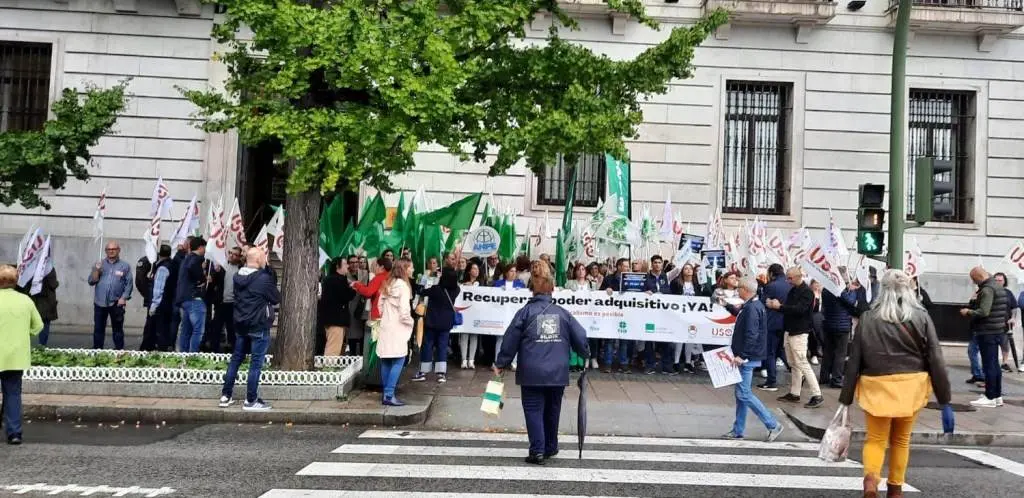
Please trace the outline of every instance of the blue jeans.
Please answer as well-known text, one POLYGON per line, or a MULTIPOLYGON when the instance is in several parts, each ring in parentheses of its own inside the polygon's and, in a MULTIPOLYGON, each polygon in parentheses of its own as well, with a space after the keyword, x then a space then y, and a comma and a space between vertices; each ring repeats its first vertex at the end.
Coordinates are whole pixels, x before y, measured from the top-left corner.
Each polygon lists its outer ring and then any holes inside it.
POLYGON ((50 326, 51 322, 47 320, 43 320, 43 328, 40 332, 38 336, 38 344, 42 346, 47 346, 48 342, 48 338, 50 331, 50 326))
POLYGON ((225 377, 225 381, 222 390, 222 395, 231 398, 239 369, 246 355, 246 351, 250 352, 250 363, 247 380, 246 401, 253 402, 259 399, 258 392, 260 376, 264 359, 270 343, 270 329, 254 330, 238 326, 235 344, 225 377))
POLYGON ((1006 334, 999 334, 981 335, 975 336, 980 353, 985 382, 985 397, 989 399, 993 399, 1001 397, 1001 387, 1002 375, 1000 357, 1001 347, 1006 338, 1006 334))
POLYGON ((982 367, 977 337, 972 334, 972 336, 968 343, 967 353, 970 364, 971 376, 976 379, 984 379, 984 374, 982 367))
POLYGON ((746 418, 748 409, 752 411, 769 430, 773 430, 779 426, 779 422, 752 391, 752 385, 753 371, 761 366, 761 361, 751 361, 738 367, 743 381, 735 385, 736 413, 733 431, 737 436, 743 436, 746 425, 746 418))
POLYGON ((21 437, 22 433, 22 377, 23 371, 19 370, 12 370, 8 371, 0 371, 0 394, 2 394, 2 407, 0 407, 0 412, 2 412, 2 422, 8 439, 16 436, 21 437))
POLYGON ((616 340, 606 339, 604 342, 604 349, 603 353, 605 365, 609 367, 613 364, 613 348, 618 344, 618 362, 620 366, 624 368, 630 366, 630 360, 634 346, 634 342, 629 340, 616 340))
POLYGON ((380 365, 381 379, 384 399, 394 399, 397 386, 402 369, 405 361, 405 357, 397 358, 380 358, 380 365))
POLYGON ((521 386, 521 399, 530 443, 529 450, 530 455, 550 455, 558 450, 558 432, 561 404, 565 388, 564 386, 521 386))
POLYGON ((433 371, 437 373, 446 373, 447 367, 447 351, 450 334, 450 329, 437 329, 425 327, 423 341, 423 345, 421 351, 421 361, 420 372, 427 373, 433 371))
POLYGON ((94 304, 94 320, 93 343, 93 349, 104 349, 106 325, 109 317, 111 325, 113 342, 116 350, 124 350, 124 326, 125 308, 116 304, 108 307, 101 307, 94 304))
POLYGON ((767 371, 766 385, 776 385, 777 381, 777 358, 781 357, 785 362, 785 355, 779 355, 778 352, 783 343, 783 331, 768 331, 767 336, 767 353, 764 365, 767 371))
POLYGON ((200 299, 192 299, 183 302, 181 305, 181 332, 179 338, 179 350, 182 352, 199 352, 203 337, 205 325, 206 309, 206 305, 204 301, 200 299))

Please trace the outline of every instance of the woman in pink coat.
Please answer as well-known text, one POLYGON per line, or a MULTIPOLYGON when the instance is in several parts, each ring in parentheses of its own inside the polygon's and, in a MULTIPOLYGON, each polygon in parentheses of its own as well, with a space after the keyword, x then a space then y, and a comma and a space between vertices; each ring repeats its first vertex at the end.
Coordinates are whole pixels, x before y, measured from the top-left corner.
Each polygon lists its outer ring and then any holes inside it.
POLYGON ((410 259, 401 259, 394 265, 388 278, 381 287, 379 306, 381 316, 376 348, 379 357, 383 391, 382 404, 389 406, 403 406, 404 404, 395 397, 395 391, 404 362, 408 352, 408 345, 414 326, 414 322, 411 312, 412 289, 409 279, 413 272, 413 265, 410 259))

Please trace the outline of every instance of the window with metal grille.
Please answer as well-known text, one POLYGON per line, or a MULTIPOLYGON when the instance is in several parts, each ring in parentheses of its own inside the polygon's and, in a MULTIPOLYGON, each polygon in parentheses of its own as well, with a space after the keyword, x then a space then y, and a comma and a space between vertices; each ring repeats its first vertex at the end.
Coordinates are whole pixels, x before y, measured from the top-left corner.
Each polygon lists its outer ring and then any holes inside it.
POLYGON ((50 93, 50 76, 52 49, 51 44, 0 41, 0 132, 9 131, 17 131, 40 130, 47 119, 50 93))
MULTIPOLYGON (((604 197, 606 182, 606 170, 605 159, 603 155, 583 155, 578 162, 576 170, 577 174, 574 206, 581 207, 596 207, 600 199, 604 197)), ((543 171, 537 177, 537 205, 565 206, 569 184, 569 165, 565 163, 561 155, 559 155, 556 164, 545 166, 543 171)))
POLYGON ((953 162, 953 170, 940 180, 953 182, 953 193, 945 200, 953 202, 953 216, 934 219, 937 221, 958 222, 967 223, 973 219, 973 160, 971 152, 974 146, 974 93, 961 91, 941 91, 921 89, 911 89, 909 93, 908 141, 908 156, 906 165, 907 213, 909 218, 913 217, 915 191, 915 160, 921 157, 932 157, 953 162))
POLYGON ((789 160, 791 101, 791 84, 785 83, 729 81, 726 86, 722 211, 728 213, 783 215, 789 213, 789 160))

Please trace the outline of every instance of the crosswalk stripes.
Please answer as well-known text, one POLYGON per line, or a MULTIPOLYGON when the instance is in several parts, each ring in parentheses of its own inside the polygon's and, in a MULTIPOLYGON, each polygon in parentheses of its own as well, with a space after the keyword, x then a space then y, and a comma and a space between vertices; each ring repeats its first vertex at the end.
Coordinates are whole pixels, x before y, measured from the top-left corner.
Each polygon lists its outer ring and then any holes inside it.
MULTIPOLYGON (((596 486, 599 493, 618 495, 617 490, 633 495, 630 485, 641 483, 648 487, 681 486, 801 490, 805 492, 858 491, 862 489, 861 465, 857 462, 827 463, 816 458, 818 444, 797 442, 768 443, 759 441, 608 436, 588 436, 582 460, 577 460, 576 436, 561 435, 562 452, 544 467, 523 464, 525 435, 500 433, 381 430, 367 430, 354 443, 341 445, 331 453, 338 461, 315 461, 296 472, 298 481, 313 488, 352 486, 356 489, 273 489, 260 498, 334 498, 392 496, 398 491, 359 491, 360 483, 383 481, 402 488, 401 495, 412 498, 474 497, 485 498, 572 498, 566 495, 520 494, 495 494, 496 483, 519 482, 521 487, 497 490, 522 492, 531 489, 550 493, 560 484, 596 486), (430 486, 436 492, 423 492, 422 478, 446 483, 444 487, 430 486)), ((919 492, 916 488, 906 485, 904 492, 919 492)))
POLYGON ((946 452, 958 455, 983 465, 1002 470, 1024 478, 1024 464, 1007 459, 982 450, 953 448, 945 449, 946 452))

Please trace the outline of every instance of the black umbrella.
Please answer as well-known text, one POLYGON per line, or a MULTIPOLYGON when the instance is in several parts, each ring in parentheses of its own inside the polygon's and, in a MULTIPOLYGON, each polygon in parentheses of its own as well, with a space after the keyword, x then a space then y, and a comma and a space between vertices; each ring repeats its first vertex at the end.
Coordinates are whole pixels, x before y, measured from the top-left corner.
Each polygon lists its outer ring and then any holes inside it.
POLYGON ((582 453, 586 431, 587 414, 586 403, 586 369, 579 376, 577 384, 579 389, 578 412, 577 428, 578 430, 578 439, 579 459, 582 459, 582 453))

